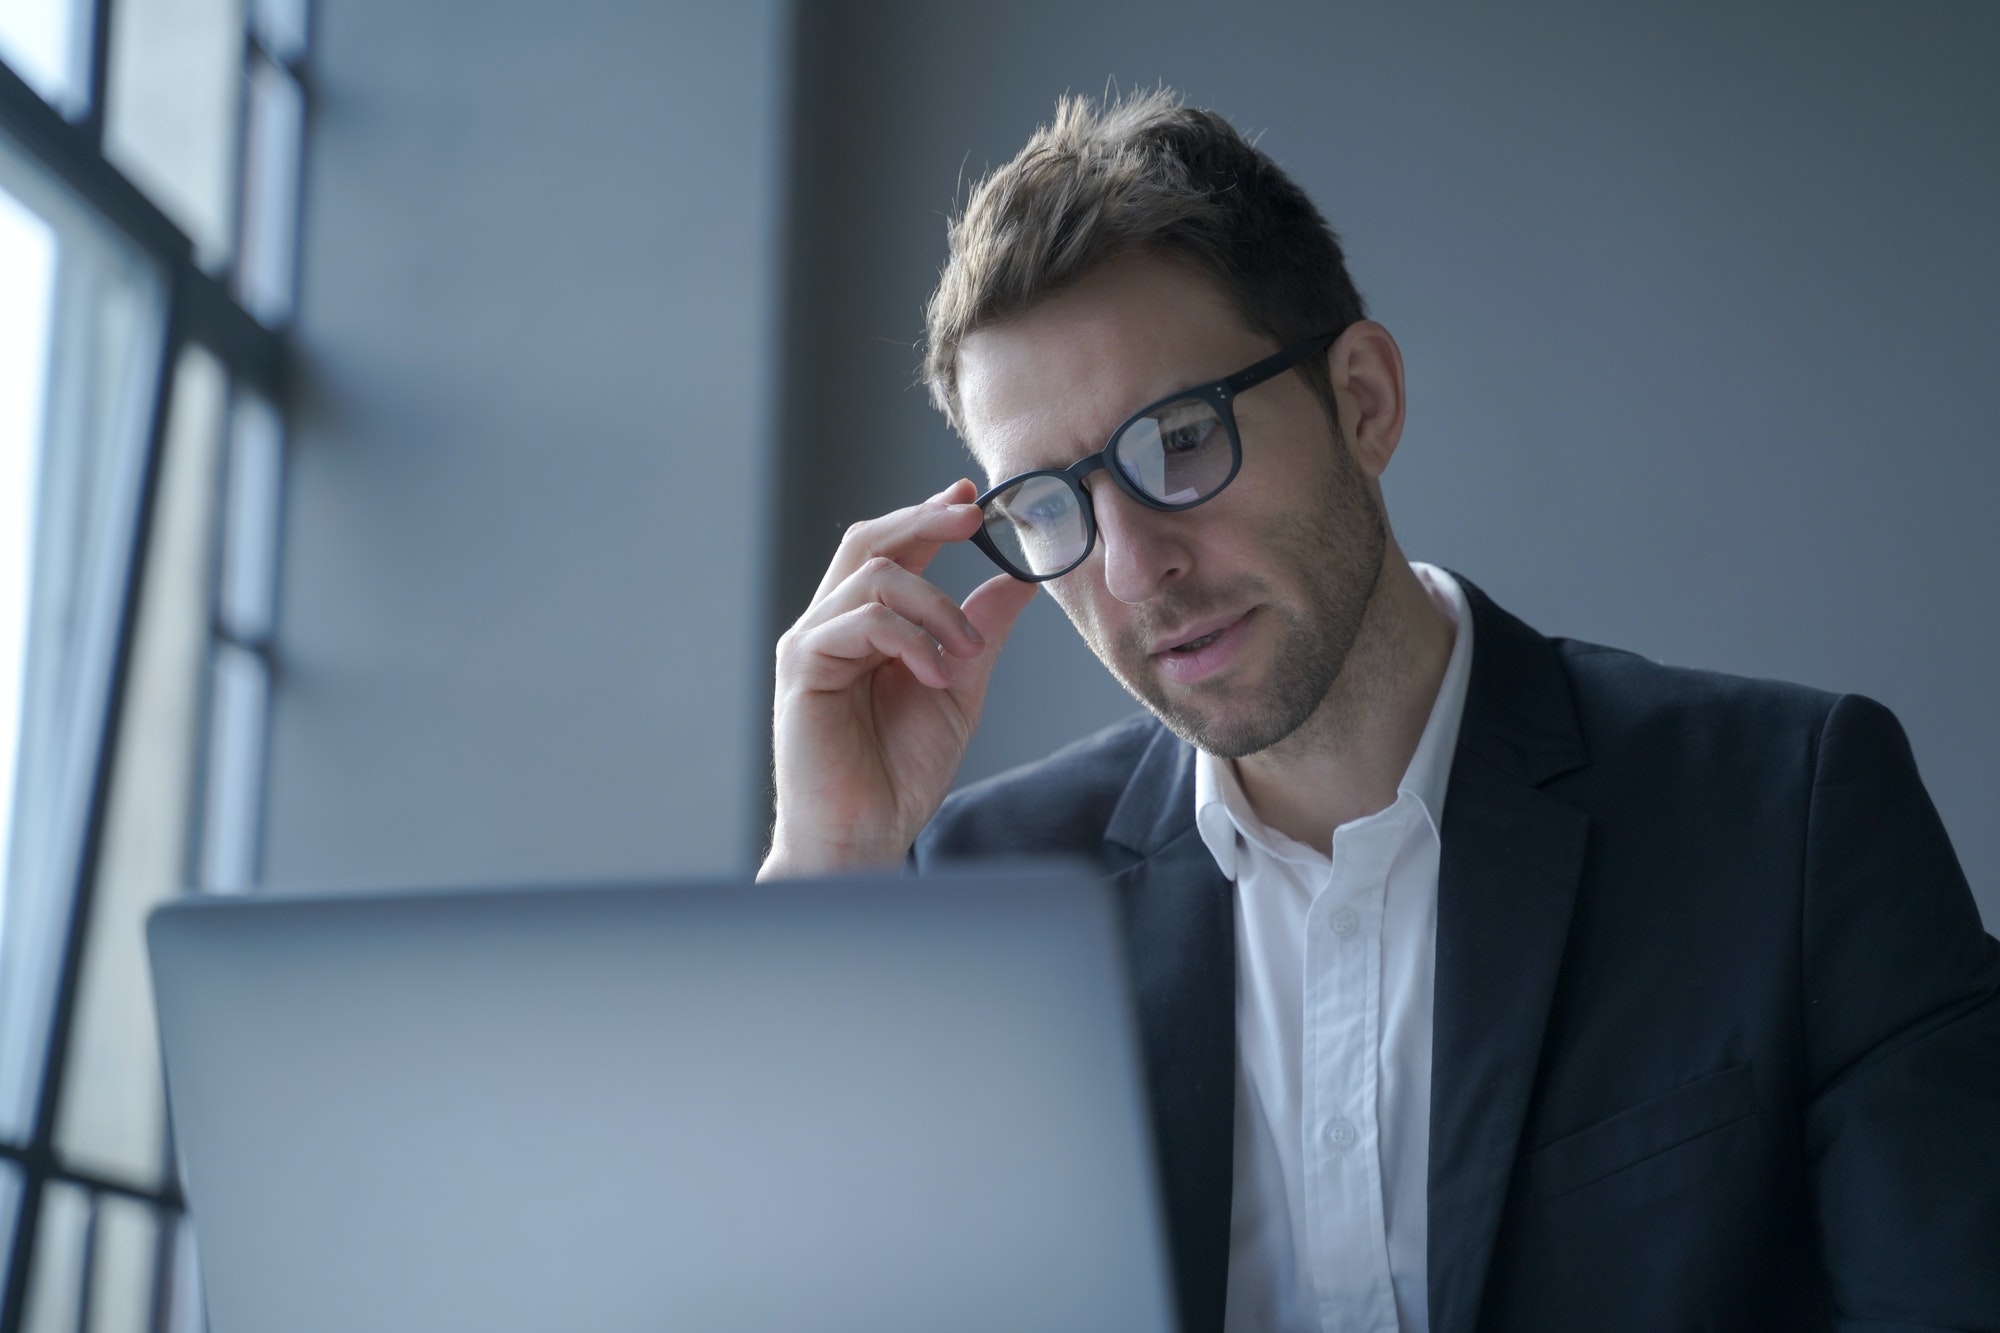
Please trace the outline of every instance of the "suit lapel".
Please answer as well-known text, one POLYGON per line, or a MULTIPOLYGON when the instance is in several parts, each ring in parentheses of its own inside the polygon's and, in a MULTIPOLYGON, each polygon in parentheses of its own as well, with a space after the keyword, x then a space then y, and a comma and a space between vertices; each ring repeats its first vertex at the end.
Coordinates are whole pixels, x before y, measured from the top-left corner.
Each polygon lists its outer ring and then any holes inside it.
POLYGON ((1205 1333, 1222 1328, 1228 1269, 1235 1074, 1235 959, 1233 893, 1195 829, 1192 750, 1163 729, 1145 753, 1106 829, 1113 851, 1138 857, 1112 877, 1124 912, 1128 962, 1145 1063, 1181 1322, 1186 1333, 1205 1333))
POLYGON ((1472 675, 1445 802, 1438 896, 1428 1219, 1428 1281, 1431 1328, 1439 1333, 1470 1333, 1474 1326, 1537 1070, 1543 1036, 1583 861, 1589 821, 1581 811, 1541 789, 1549 779, 1587 763, 1563 667, 1554 647, 1461 579, 1473 609, 1474 629, 1472 675))

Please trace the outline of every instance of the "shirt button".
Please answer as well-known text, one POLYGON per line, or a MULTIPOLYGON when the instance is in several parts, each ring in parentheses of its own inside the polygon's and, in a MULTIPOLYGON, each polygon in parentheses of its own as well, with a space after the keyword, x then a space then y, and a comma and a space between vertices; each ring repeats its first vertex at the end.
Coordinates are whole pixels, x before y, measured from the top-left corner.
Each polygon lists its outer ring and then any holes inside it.
POLYGON ((1337 1118, 1328 1125, 1325 1131, 1325 1138, 1329 1146, 1338 1151, 1352 1147, 1357 1138, 1357 1131, 1350 1121, 1344 1118, 1337 1118))
POLYGON ((1344 939, 1354 934, 1359 924, 1358 914, 1351 908, 1342 906, 1330 914, 1328 919, 1330 928, 1336 936, 1344 939))

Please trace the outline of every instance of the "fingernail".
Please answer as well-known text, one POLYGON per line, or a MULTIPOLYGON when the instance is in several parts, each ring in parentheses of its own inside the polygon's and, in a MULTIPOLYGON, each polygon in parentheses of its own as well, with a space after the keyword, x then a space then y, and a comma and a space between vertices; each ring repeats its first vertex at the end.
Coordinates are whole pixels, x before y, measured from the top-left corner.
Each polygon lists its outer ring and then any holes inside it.
POLYGON ((964 624, 965 633, 974 643, 983 647, 986 642, 985 638, 970 621, 966 620, 964 624))

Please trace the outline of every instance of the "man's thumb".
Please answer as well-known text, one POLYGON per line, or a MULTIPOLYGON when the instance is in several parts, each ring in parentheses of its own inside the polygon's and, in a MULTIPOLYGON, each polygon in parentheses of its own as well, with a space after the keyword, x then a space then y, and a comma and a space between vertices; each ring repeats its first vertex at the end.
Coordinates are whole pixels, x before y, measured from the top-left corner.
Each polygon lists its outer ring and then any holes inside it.
POLYGON ((1039 585, 1003 574, 990 579, 972 592, 961 608, 988 646, 980 659, 989 663, 1004 643, 1021 613, 1033 598, 1039 585))

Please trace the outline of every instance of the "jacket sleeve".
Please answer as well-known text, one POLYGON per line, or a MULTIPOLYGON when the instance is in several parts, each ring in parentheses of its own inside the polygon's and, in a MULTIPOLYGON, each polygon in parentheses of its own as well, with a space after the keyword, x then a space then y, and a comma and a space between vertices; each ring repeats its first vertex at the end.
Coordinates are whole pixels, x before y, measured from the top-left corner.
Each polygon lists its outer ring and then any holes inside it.
POLYGON ((1920 779, 1906 738, 1889 710, 1870 700, 1848 695, 1831 708, 1819 737, 1808 827, 1802 921, 1802 1023, 1806 1047, 1806 1151, 1820 1243, 1841 1329, 2000 1329, 2000 945, 1983 931, 1970 889, 1920 779))

